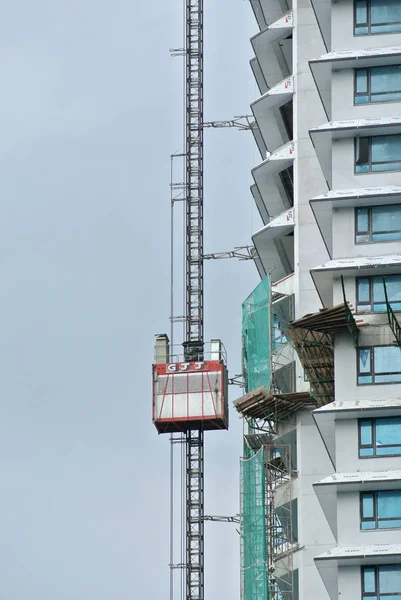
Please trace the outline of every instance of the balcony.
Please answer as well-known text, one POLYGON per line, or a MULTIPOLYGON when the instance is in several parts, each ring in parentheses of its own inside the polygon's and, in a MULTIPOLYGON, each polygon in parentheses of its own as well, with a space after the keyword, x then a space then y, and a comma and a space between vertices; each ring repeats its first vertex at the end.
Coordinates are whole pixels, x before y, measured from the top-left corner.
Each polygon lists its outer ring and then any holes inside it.
POLYGON ((271 272, 272 279, 277 281, 288 275, 294 271, 294 243, 293 238, 294 222, 293 209, 289 209, 274 219, 251 237, 256 251, 255 262, 259 273, 262 278, 271 272))
POLYGON ((310 205, 321 234, 331 259, 333 252, 333 210, 351 207, 358 207, 373 206, 383 204, 401 204, 401 185, 399 186, 385 186, 366 188, 361 188, 333 191, 318 196, 310 200, 310 205))
POLYGON ((265 29, 251 38, 251 42, 255 55, 268 87, 272 87, 283 79, 292 73, 292 40, 287 38, 291 35, 293 26, 293 13, 290 11, 275 21, 265 29))
POLYGON ((324 264, 311 270, 310 273, 321 301, 324 307, 328 307, 333 305, 333 284, 334 278, 338 278, 342 275, 349 277, 364 276, 368 276, 377 274, 378 267, 387 274, 396 274, 401 273, 401 254, 388 255, 372 257, 360 257, 342 258, 331 260, 324 264))
POLYGON ((250 3, 260 30, 263 31, 268 25, 270 23, 280 18, 282 14, 288 11, 289 7, 286 0, 250 0, 250 3))
POLYGON ((332 95, 332 71, 347 69, 363 68, 372 66, 376 67, 380 66, 395 65, 401 63, 401 46, 394 47, 371 48, 359 50, 331 52, 308 62, 324 108, 328 119, 332 119, 331 93, 332 95))
POLYGON ((336 473, 318 482, 313 484, 314 490, 327 520, 336 539, 337 539, 337 494, 342 493, 360 491, 383 491, 400 489, 401 481, 401 470, 386 470, 384 471, 361 472, 351 473, 336 473))
POLYGON ((252 175, 267 213, 270 217, 274 217, 293 206, 293 188, 291 178, 289 171, 293 164, 295 156, 294 142, 290 142, 268 156, 268 158, 252 170, 252 175))
POLYGON ((265 94, 268 90, 268 86, 263 73, 260 66, 258 59, 254 58, 250 60, 250 66, 259 89, 260 94, 265 94))
POLYGON ((377 417, 395 416, 401 413, 401 398, 388 398, 386 399, 364 399, 343 401, 339 402, 335 401, 331 403, 314 410, 312 414, 334 468, 336 467, 335 421, 343 419, 355 419, 377 417))
POLYGON ((337 121, 332 121, 309 131, 312 142, 315 148, 317 157, 320 163, 321 167, 329 188, 332 186, 332 144, 334 139, 347 138, 354 138, 358 136, 375 136, 401 133, 401 117, 396 116, 392 117, 383 117, 337 121))
MULTIPOLYGON (((292 139, 293 135, 292 128, 292 106, 289 116, 280 109, 292 100, 293 92, 293 79, 292 76, 282 81, 264 94, 257 100, 250 105, 258 128, 252 128, 253 133, 260 132, 263 139, 265 148, 277 148, 292 139)), ((256 140, 260 151, 261 149, 256 138, 256 140)))
POLYGON ((314 559, 316 566, 331 599, 332 600, 338 600, 339 596, 338 583, 338 567, 362 566, 386 564, 397 564, 401 563, 401 544, 378 544, 376 545, 358 546, 352 547, 338 546, 314 559))

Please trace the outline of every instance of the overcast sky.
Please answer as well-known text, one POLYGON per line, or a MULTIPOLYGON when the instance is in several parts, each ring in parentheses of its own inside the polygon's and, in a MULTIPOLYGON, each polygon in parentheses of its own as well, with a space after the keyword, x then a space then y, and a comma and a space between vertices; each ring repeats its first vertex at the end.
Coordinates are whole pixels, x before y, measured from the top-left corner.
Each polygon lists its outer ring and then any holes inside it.
MULTIPOLYGON (((168 599, 168 437, 158 436, 151 422, 151 369, 154 334, 169 330, 169 154, 182 148, 182 58, 170 58, 168 48, 182 46, 182 0, 15 0, 3 3, 0 30, 1 99, 0 104, 0 184, 2 213, 0 220, 0 521, 0 600, 112 600, 168 599)), ((205 132, 206 252, 225 250, 250 242, 250 234, 260 226, 249 191, 251 165, 259 159, 250 132, 209 131, 205 132)), ((247 0, 205 0, 206 119, 226 119, 249 110, 249 104, 257 95, 248 63, 251 53, 249 38, 257 29, 247 0)), ((206 263, 206 338, 221 337, 228 349, 231 375, 240 371, 240 304, 257 282, 256 268, 249 262, 223 261, 206 263)), ((239 502, 239 457, 241 449, 241 424, 232 410, 230 432, 206 435, 206 512, 210 514, 236 514, 239 502)), ((232 525, 206 524, 206 598, 232 600, 239 597, 239 537, 232 525)), ((231 400, 241 393, 239 388, 231 390, 231 400)))

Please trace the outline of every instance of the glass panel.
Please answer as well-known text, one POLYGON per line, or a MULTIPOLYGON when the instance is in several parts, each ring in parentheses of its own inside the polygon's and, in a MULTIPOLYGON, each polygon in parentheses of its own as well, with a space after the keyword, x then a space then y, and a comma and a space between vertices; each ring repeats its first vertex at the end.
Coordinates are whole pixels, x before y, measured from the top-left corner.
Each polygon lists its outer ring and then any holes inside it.
POLYGON ((356 210, 357 226, 357 231, 360 232, 368 232, 369 230, 369 210, 366 208, 360 208, 356 210))
POLYGON ((372 26, 371 28, 371 32, 372 34, 381 33, 385 33, 396 32, 401 31, 401 23, 396 23, 398 24, 387 25, 387 24, 376 26, 372 26))
MULTIPOLYGON (((355 73, 355 82, 356 92, 359 93, 367 93, 368 89, 368 70, 366 69, 357 69, 355 73)), ((378 91, 384 91, 380 89, 379 89, 378 91)))
POLYGON ((369 457, 374 455, 373 448, 360 448, 359 455, 361 457, 369 457))
MULTIPOLYGON (((375 67, 370 70, 370 75, 371 93, 373 93, 401 91, 401 65, 393 66, 375 67)), ((366 91, 362 89, 361 92, 366 91)))
POLYGON ((401 565, 386 565, 379 567, 379 590, 381 594, 396 593, 401 593, 401 565))
POLYGON ((374 349, 374 370, 375 374, 386 373, 401 373, 401 348, 397 346, 375 346, 374 349))
MULTIPOLYGON (((367 518, 374 517, 374 497, 373 493, 364 493, 362 494, 361 495, 361 502, 362 516, 363 518, 367 518)), ((386 515, 384 516, 388 516, 390 515, 386 515)))
POLYGON ((401 4, 400 0, 371 0, 370 5, 370 14, 371 22, 372 26, 378 24, 390 24, 398 22, 401 22, 401 4))
POLYGON ((397 456, 401 455, 401 445, 399 446, 378 446, 376 449, 376 455, 379 456, 397 456))
MULTIPOLYGON (((387 294, 389 302, 392 303, 397 301, 401 301, 401 275, 392 275, 384 277, 386 285, 387 294)), ((384 288, 383 283, 383 277, 373 277, 373 302, 385 302, 384 288)))
POLYGON ((376 443, 379 447, 379 445, 389 445, 394 444, 396 445, 401 444, 401 417, 389 417, 385 418, 377 419, 375 423, 376 437, 376 443))
POLYGON ((369 348, 360 348, 359 351, 359 372, 362 373, 370 373, 371 371, 371 349, 369 348))
POLYGON ((373 567, 365 567, 367 568, 363 568, 363 591, 366 593, 373 593, 376 591, 375 578, 375 568, 373 567))
POLYGON ((358 297, 358 301, 361 302, 365 302, 370 303, 371 299, 370 298, 370 278, 359 278, 357 281, 358 297))
POLYGON ((363 445, 367 445, 372 444, 372 421, 370 420, 363 420, 359 422, 360 430, 360 436, 361 444, 363 445))
POLYGON ((362 376, 361 374, 358 378, 358 384, 361 385, 372 384, 373 382, 373 378, 371 375, 367 376, 362 376))
MULTIPOLYGON (((369 102, 369 98, 368 95, 357 95, 359 96, 355 96, 354 102, 356 103, 354 104, 364 104, 369 102)), ((374 100, 377 102, 382 101, 380 100, 374 100)), ((373 103, 373 100, 372 101, 373 103)))
POLYGON ((370 240, 370 236, 366 234, 362 235, 357 235, 356 238, 356 243, 368 243, 370 240))
POLYGON ((380 520, 378 523, 378 528, 381 529, 390 529, 401 528, 401 519, 395 519, 391 520, 380 520))
POLYGON ((367 5, 367 0, 356 0, 355 7, 355 16, 356 24, 364 24, 368 22, 367 5))
POLYGON ((401 381, 401 373, 396 373, 398 374, 391 374, 375 375, 374 380, 375 384, 390 383, 400 383, 401 381))
MULTIPOLYGON (((385 102, 389 102, 400 101, 401 99, 401 93, 399 92, 390 92, 392 93, 380 94, 376 94, 371 96, 370 101, 373 103, 385 102)), ((367 96, 359 96, 358 99, 361 99, 366 98, 366 100, 361 102, 357 102, 357 98, 355 99, 355 103, 361 103, 369 101, 367 96)))
MULTIPOLYGON (((378 517, 379 519, 384 518, 388 519, 389 518, 401 517, 401 491, 385 491, 377 493, 377 505, 378 517)), ((371 515, 365 515, 368 517, 371 515)))
POLYGON ((401 153, 401 135, 389 135, 385 136, 380 136, 372 137, 371 146, 372 144, 372 163, 384 162, 399 161, 401 153))
POLYGON ((386 172, 401 170, 401 162, 384 162, 382 163, 376 163, 372 164, 372 172, 379 172, 388 171, 386 172))
POLYGON ((376 529, 376 525, 375 521, 371 520, 372 521, 365 521, 361 522, 361 529, 364 530, 369 530, 376 529))
MULTIPOLYGON (((378 242, 379 241, 389 241, 400 240, 401 238, 401 231, 399 232, 393 233, 389 233, 383 234, 385 233, 377 234, 373 234, 372 237, 372 241, 378 242)), ((363 241, 365 240, 360 240, 363 241)))

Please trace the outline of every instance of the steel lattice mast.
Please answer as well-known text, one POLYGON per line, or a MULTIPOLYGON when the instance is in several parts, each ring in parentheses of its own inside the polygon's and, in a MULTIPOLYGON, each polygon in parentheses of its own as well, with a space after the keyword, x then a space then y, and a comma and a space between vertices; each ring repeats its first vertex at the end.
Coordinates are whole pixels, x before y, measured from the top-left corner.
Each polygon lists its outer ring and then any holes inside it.
MULTIPOLYGON (((185 117, 186 137, 186 322, 185 360, 203 360, 204 327, 203 316, 203 153, 203 0, 186 0, 186 113, 185 117)), ((187 431, 186 436, 186 600, 204 600, 204 492, 203 429, 201 424, 199 429, 187 431)))

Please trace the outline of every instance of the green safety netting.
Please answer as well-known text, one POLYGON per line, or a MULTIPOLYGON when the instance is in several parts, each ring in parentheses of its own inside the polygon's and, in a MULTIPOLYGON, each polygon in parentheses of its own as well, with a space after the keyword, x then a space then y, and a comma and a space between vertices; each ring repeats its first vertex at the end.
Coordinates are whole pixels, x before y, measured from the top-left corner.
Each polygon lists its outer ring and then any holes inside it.
POLYGON ((245 388, 247 392, 251 391, 263 385, 269 390, 271 383, 271 342, 270 277, 266 276, 258 285, 243 303, 242 308, 242 328, 243 350, 243 372, 245 383, 245 388))
POLYGON ((241 600, 268 600, 268 589, 266 555, 266 528, 264 451, 262 447, 256 454, 251 450, 245 440, 244 457, 241 461, 241 583, 241 600))

